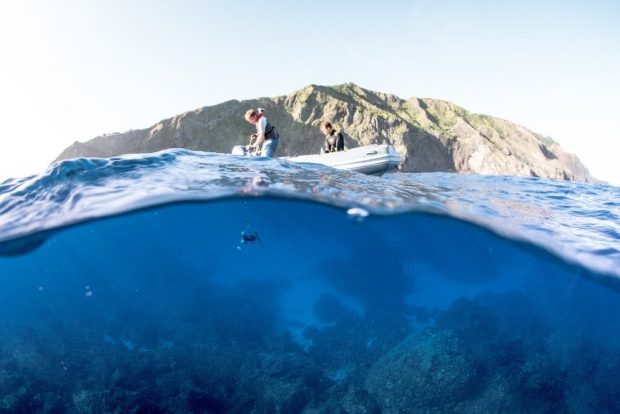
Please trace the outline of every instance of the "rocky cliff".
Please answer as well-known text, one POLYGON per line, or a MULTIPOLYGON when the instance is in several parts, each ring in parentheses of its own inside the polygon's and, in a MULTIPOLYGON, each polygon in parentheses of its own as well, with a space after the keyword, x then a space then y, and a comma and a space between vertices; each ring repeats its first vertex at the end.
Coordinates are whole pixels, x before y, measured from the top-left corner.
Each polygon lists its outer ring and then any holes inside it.
POLYGON ((402 99, 393 95, 366 90, 353 84, 334 86, 311 85, 286 96, 240 101, 230 101, 184 113, 162 121, 147 129, 104 135, 82 143, 76 142, 63 151, 56 160, 85 156, 105 157, 129 153, 146 153, 174 147, 205 151, 229 153, 233 146, 247 143, 252 127, 243 120, 246 109, 262 107, 271 123, 276 126, 282 138, 277 155, 299 155, 319 152, 323 142, 318 126, 321 121, 328 120, 345 133, 345 143, 348 148, 373 143, 392 143, 402 156, 402 171, 411 172, 445 171, 449 172, 529 176, 566 180, 595 181, 586 168, 575 155, 566 153, 556 142, 506 120, 473 113, 446 101, 424 98, 402 99))

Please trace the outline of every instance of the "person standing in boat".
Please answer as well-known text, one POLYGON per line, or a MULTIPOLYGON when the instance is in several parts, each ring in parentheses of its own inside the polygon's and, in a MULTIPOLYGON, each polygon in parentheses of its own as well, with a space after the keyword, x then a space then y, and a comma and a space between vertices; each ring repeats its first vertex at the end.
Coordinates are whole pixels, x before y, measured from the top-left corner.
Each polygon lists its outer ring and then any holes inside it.
POLYGON ((320 124, 321 131, 325 136, 325 146, 322 151, 326 153, 342 151, 344 150, 344 139, 343 134, 333 128, 332 123, 325 121, 320 124))
POLYGON ((259 155, 269 157, 273 157, 279 142, 279 135, 274 126, 269 123, 263 113, 263 109, 260 108, 256 109, 251 109, 245 112, 245 117, 246 121, 256 126, 256 139, 250 145, 259 151, 259 155))

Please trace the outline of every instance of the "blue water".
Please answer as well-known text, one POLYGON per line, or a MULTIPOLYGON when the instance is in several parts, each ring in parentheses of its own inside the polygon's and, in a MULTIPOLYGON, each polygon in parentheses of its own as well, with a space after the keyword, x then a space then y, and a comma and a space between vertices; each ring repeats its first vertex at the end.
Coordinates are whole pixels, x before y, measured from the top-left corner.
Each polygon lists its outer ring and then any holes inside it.
POLYGON ((0 412, 347 413, 620 412, 620 284, 620 189, 611 186, 550 181, 533 178, 464 176, 449 174, 394 174, 379 178, 333 170, 323 166, 177 150, 105 159, 77 159, 53 165, 45 175, 9 180, 0 185, 0 412))

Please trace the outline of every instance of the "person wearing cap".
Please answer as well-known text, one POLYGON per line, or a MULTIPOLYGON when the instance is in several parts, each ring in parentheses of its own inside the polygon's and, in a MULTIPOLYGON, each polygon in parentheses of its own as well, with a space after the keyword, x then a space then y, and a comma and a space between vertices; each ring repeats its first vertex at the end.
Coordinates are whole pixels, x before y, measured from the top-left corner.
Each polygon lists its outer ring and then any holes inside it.
POLYGON ((332 124, 326 121, 321 123, 320 127, 321 131, 325 136, 325 146, 322 151, 326 153, 342 151, 344 150, 344 139, 343 134, 333 128, 332 124))
POLYGON ((259 155, 269 157, 273 157, 279 142, 279 135, 275 128, 267 120, 263 113, 262 109, 251 109, 245 112, 245 117, 246 121, 256 126, 256 139, 249 145, 257 150, 259 155))

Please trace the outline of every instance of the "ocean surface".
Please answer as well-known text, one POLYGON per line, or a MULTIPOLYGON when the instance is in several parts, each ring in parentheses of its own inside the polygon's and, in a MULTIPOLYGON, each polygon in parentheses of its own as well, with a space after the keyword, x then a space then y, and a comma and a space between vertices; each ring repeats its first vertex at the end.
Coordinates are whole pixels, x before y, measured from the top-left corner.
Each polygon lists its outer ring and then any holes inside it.
POLYGON ((563 182, 531 178, 496 177, 439 173, 367 176, 316 165, 179 150, 104 159, 76 159, 55 164, 44 174, 0 183, 0 413, 389 413, 619 413, 620 401, 620 188, 606 185, 563 182))

